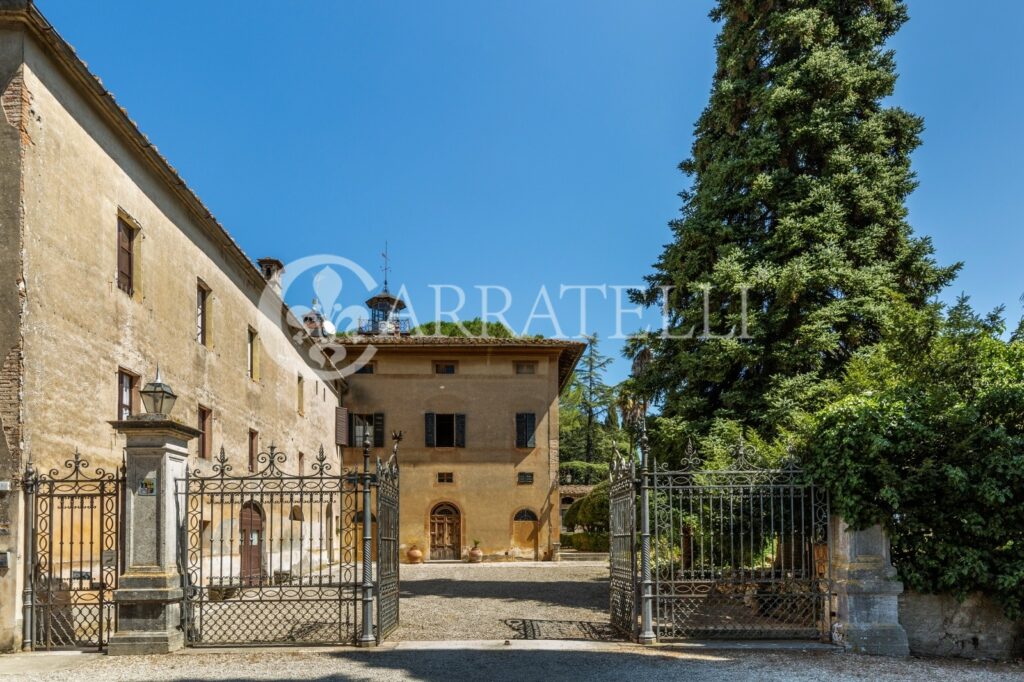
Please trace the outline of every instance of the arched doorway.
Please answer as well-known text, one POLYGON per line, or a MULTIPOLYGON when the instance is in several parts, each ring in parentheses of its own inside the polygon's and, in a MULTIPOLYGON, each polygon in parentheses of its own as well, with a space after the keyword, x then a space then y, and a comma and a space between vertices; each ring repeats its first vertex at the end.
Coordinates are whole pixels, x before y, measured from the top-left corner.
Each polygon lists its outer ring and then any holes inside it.
POLYGON ((513 523, 512 546, 520 552, 516 553, 535 560, 539 560, 539 520, 536 514, 530 509, 521 509, 514 515, 513 523))
POLYGON ((250 501, 242 505, 239 516, 240 538, 240 577, 243 585, 251 586, 260 584, 263 579, 263 567, 262 562, 264 538, 264 512, 258 503, 250 501))
POLYGON ((443 503, 436 506, 432 511, 430 517, 430 560, 458 560, 461 555, 461 524, 460 513, 455 506, 447 503, 443 503))

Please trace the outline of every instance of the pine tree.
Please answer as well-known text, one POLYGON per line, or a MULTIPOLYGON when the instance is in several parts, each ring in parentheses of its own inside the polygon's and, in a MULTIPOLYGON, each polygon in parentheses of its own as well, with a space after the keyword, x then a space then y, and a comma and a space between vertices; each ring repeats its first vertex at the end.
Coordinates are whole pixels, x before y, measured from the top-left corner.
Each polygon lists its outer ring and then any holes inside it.
POLYGON ((666 305, 671 333, 693 339, 652 339, 654 358, 643 378, 644 390, 659 397, 665 416, 679 418, 705 433, 714 419, 728 419, 773 434, 801 409, 813 409, 855 351, 878 341, 887 312, 895 303, 925 309, 960 268, 937 266, 929 239, 913 237, 904 202, 916 184, 909 155, 918 145, 923 119, 882 102, 893 93, 896 77, 894 54, 884 44, 908 18, 901 0, 721 0, 710 16, 723 24, 717 40, 717 66, 709 104, 697 121, 692 156, 679 166, 693 184, 682 194, 682 216, 671 223, 675 239, 667 245, 637 300, 650 305, 666 305), (747 292, 747 339, 703 336, 705 304, 711 335, 741 334, 744 286, 747 292))
POLYGON ((611 388, 604 382, 604 374, 612 360, 598 351, 598 336, 594 334, 587 337, 588 347, 575 372, 574 381, 580 386, 579 407, 584 419, 584 461, 595 461, 602 428, 600 418, 608 413, 612 398, 611 388))

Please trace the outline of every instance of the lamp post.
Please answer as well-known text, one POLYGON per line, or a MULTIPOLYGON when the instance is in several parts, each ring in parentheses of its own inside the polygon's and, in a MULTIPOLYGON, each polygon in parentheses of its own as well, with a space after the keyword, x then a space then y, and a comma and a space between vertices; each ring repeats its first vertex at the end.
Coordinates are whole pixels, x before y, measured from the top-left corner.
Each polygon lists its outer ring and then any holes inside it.
MULTIPOLYGON (((657 636, 653 628, 653 586, 651 564, 651 545, 649 492, 650 458, 646 419, 647 413, 647 399, 643 398, 636 413, 640 462, 641 547, 641 576, 642 586, 641 631, 638 639, 640 644, 653 644, 657 642, 657 636)), ((642 349, 635 358, 632 369, 633 378, 639 377, 645 369, 649 356, 648 349, 642 349)))
POLYGON ((198 430, 169 418, 178 395, 163 381, 159 368, 156 377, 139 392, 147 413, 133 415, 110 424, 125 437, 125 466, 124 521, 119 533, 122 544, 121 570, 113 596, 117 612, 114 632, 108 641, 108 655, 169 653, 184 645, 181 614, 183 583, 177 559, 177 541, 182 521, 180 508, 176 503, 176 481, 185 477, 189 441, 200 435, 198 430))
POLYGON ((362 583, 362 631, 358 642, 360 646, 369 647, 376 646, 377 642, 373 630, 373 591, 372 568, 372 519, 370 506, 371 500, 371 487, 373 476, 370 471, 370 449, 371 443, 369 435, 364 435, 363 446, 363 455, 364 463, 363 472, 360 477, 362 485, 363 522, 362 583))
POLYGON ((173 409, 177 396, 168 384, 163 382, 159 366, 157 366, 155 379, 147 384, 140 392, 141 398, 147 413, 154 418, 158 417, 167 418, 173 409))

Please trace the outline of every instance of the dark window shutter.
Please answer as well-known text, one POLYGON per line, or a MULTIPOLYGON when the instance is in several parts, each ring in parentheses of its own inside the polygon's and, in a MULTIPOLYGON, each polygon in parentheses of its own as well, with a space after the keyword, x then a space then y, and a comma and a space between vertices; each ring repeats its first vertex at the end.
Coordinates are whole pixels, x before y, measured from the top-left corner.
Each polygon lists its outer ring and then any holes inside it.
POLYGON ((335 441, 337 446, 346 446, 349 442, 350 425, 349 420, 349 413, 347 408, 340 406, 336 408, 335 421, 335 441))
POLYGON ((347 416, 347 442, 350 447, 355 447, 358 445, 355 441, 354 414, 349 412, 347 416))
POLYGON ((118 220, 118 287, 131 294, 132 286, 133 264, 132 241, 132 234, 131 229, 123 220, 118 220))
POLYGON ((536 415, 533 413, 528 413, 525 415, 526 429, 526 447, 532 448, 536 446, 536 415))
POLYGON ((385 440, 384 429, 384 413, 375 413, 373 416, 373 441, 374 447, 384 447, 385 440))
POLYGON ((526 413, 517 413, 515 418, 516 442, 515 447, 520 448, 525 448, 528 438, 527 434, 526 413))
POLYGON ((425 447, 435 447, 435 413, 425 413, 425 447))
POLYGON ((466 414, 455 414, 455 447, 464 448, 466 447, 466 414))

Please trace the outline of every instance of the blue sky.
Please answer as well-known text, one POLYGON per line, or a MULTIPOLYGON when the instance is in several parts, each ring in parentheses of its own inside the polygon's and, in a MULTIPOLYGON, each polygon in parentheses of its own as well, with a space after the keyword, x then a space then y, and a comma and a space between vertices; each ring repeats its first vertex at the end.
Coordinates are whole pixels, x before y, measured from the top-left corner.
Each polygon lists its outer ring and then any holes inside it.
MULTIPOLYGON (((708 19, 709 0, 618 2, 253 2, 249 1, 156 3, 121 0, 86 2, 39 0, 37 4, 252 257, 272 255, 286 262, 321 252, 349 257, 379 278, 380 252, 389 241, 395 285, 406 285, 421 320, 433 317, 434 284, 457 284, 469 293, 462 318, 479 313, 479 285, 504 285, 514 294, 508 318, 518 328, 525 323, 542 285, 547 287, 566 334, 578 333, 578 292, 558 300, 560 284, 636 285, 670 236, 666 223, 677 214, 685 180, 676 168, 691 146, 693 124, 706 102, 713 70, 715 25, 708 19)), ((941 0, 909 0, 911 20, 894 40, 900 75, 894 102, 925 117, 924 145, 913 157, 921 185, 908 204, 916 233, 932 236, 941 262, 965 261, 964 271, 945 298, 966 291, 981 310, 1005 303, 1015 321, 1024 284, 1019 261, 1024 241, 1021 229, 1024 65, 1019 49, 1024 28, 1024 3, 1008 0, 966 3, 941 0)), ((615 332, 614 294, 591 294, 588 327, 605 338, 615 332)), ((341 292, 344 305, 360 302, 366 291, 353 283, 341 292)), ((552 334, 549 322, 535 319, 530 332, 552 334)), ((620 359, 610 378, 621 379, 629 367, 620 359)), ((617 354, 619 344, 609 341, 603 351, 617 354)), ((626 314, 625 330, 640 321, 626 314)))

